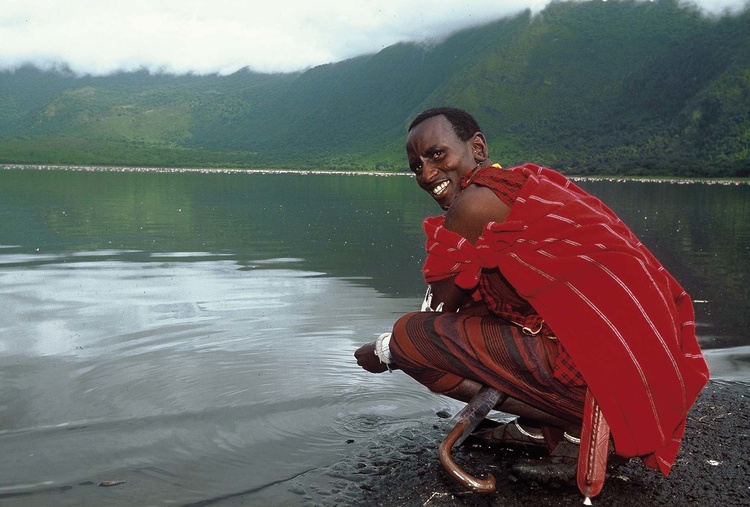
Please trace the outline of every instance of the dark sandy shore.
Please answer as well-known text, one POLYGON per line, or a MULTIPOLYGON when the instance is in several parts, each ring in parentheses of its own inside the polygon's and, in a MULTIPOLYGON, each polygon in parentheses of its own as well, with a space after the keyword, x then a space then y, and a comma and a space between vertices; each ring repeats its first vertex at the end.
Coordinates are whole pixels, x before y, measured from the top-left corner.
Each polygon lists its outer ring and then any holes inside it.
MULTIPOLYGON (((327 478, 319 488, 307 487, 299 491, 300 503, 305 505, 376 506, 551 506, 582 505, 583 499, 575 486, 545 486, 514 480, 510 468, 520 454, 472 444, 454 449, 453 457, 467 471, 483 479, 489 471, 497 478, 497 493, 482 495, 467 492, 450 478, 439 463, 437 452, 439 444, 450 429, 449 423, 436 415, 434 422, 403 428, 368 444, 364 450, 331 466, 324 474, 327 478)), ((637 459, 608 473, 603 492, 593 500, 594 506, 684 506, 689 505, 750 506, 750 383, 711 381, 689 414, 687 430, 680 453, 669 477, 665 477, 647 468, 637 459)))

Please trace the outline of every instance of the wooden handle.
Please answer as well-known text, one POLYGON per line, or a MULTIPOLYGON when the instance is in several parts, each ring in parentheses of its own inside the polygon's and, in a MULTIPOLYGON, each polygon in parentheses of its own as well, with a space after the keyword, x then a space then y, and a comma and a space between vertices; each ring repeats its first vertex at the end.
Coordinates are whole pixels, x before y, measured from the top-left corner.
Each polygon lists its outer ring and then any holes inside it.
POLYGON ((477 479, 463 470, 456 464, 451 455, 451 450, 456 441, 461 437, 467 425, 467 421, 463 420, 458 423, 441 444, 439 448, 439 457, 442 464, 448 473, 458 482, 468 489, 475 492, 485 494, 495 493, 496 489, 496 481, 493 475, 489 474, 487 480, 477 479))

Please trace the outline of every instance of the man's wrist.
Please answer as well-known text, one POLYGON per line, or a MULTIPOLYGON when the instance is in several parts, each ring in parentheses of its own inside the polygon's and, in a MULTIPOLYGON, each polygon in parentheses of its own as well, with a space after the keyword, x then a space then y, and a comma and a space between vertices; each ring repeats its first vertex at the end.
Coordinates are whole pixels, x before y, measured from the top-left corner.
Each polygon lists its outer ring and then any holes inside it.
POLYGON ((389 346, 390 341, 391 337, 391 333, 384 333, 379 336, 375 342, 374 352, 376 356, 377 356, 381 363, 386 364, 389 370, 391 370, 391 365, 393 361, 389 346))

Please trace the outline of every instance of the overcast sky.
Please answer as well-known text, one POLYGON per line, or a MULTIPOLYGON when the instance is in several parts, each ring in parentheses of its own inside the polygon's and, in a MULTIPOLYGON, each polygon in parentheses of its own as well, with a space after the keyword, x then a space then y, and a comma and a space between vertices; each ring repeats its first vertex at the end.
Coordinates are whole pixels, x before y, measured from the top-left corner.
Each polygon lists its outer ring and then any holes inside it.
MULTIPOLYGON (((230 73, 244 67, 263 72, 293 71, 378 51, 397 42, 438 39, 458 29, 479 25, 528 8, 535 12, 543 9, 548 0, 181 0, 0 0, 0 69, 11 69, 28 62, 45 68, 64 63, 77 73, 98 74, 143 68, 174 73, 230 73)), ((720 13, 728 8, 736 10, 747 0, 694 0, 708 12, 720 13)))

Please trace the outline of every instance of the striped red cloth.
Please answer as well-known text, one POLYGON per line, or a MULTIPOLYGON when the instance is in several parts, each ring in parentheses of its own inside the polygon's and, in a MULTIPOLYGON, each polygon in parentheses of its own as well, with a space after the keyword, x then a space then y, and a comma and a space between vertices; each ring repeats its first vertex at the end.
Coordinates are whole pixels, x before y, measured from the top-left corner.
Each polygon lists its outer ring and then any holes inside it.
POLYGON ((514 398, 545 412, 572 422, 582 418, 586 391, 586 385, 564 383, 557 379, 559 352, 558 341, 540 337, 528 337, 521 329, 491 315, 480 305, 457 312, 414 312, 401 317, 395 324, 389 346, 395 364, 407 374, 434 392, 444 393, 453 389, 466 379, 496 388, 514 398))
POLYGON ((527 177, 504 223, 490 222, 477 242, 473 244, 443 227, 444 216, 425 219, 428 255, 423 269, 427 283, 455 275, 455 284, 466 289, 476 288, 483 270, 497 268, 522 298, 529 302, 564 346, 593 393, 611 429, 617 453, 623 456, 641 456, 647 465, 667 475, 678 453, 688 411, 709 378, 708 368, 696 339, 693 306, 688 294, 617 216, 599 200, 585 192, 558 172, 537 165, 529 164, 509 169, 482 169, 520 173, 527 177))

